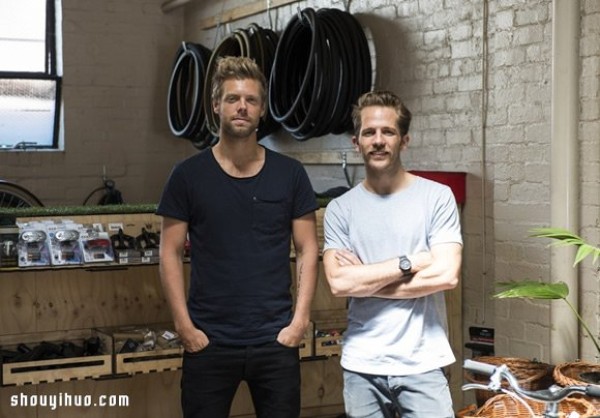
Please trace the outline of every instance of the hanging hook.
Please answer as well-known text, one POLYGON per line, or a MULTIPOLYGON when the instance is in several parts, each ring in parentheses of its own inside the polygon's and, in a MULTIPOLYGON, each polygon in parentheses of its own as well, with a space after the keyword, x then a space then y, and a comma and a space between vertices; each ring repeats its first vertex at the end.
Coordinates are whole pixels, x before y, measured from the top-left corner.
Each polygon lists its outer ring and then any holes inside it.
POLYGON ((297 16, 300 23, 304 24, 304 16, 300 7, 301 6, 297 6, 297 16))
POLYGON ((219 16, 217 22, 217 24, 215 30, 215 36, 213 46, 213 51, 216 47, 218 42, 220 30, 221 30, 221 16, 219 16))
POLYGON ((271 13, 271 0, 267 0, 267 4, 266 11, 269 22, 269 29, 273 30, 273 23, 271 13))
POLYGON ((346 180, 348 187, 352 188, 353 186, 353 182, 350 177, 348 172, 347 165, 347 156, 346 152, 343 152, 342 155, 342 167, 346 180))
POLYGON ((215 31, 215 37, 214 41, 213 50, 216 48, 219 37, 220 30, 222 25, 222 21, 225 8, 226 0, 223 0, 221 7, 221 10, 218 16, 217 23, 215 31))

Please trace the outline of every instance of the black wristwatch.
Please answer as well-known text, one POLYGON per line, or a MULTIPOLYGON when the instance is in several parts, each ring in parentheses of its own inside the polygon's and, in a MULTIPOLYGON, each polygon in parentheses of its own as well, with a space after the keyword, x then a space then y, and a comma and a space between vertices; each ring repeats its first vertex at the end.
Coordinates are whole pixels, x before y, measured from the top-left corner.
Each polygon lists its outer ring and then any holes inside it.
POLYGON ((399 268, 402 272, 404 276, 407 276, 412 274, 412 264, 408 257, 404 255, 403 255, 399 257, 399 268))

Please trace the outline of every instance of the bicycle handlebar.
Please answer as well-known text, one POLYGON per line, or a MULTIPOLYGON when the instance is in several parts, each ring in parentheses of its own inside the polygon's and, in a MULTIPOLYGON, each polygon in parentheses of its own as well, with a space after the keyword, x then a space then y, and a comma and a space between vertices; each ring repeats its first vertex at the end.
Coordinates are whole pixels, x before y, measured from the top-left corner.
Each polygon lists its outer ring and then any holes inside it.
POLYGON ((463 368, 474 373, 482 374, 490 376, 496 371, 497 366, 486 363, 481 362, 467 359, 464 362, 463 368))
POLYGON ((476 373, 490 376, 490 381, 488 385, 465 385, 462 389, 468 389, 482 387, 494 391, 499 391, 501 387, 501 382, 504 378, 516 393, 531 400, 549 403, 558 402, 575 393, 581 393, 591 397, 595 397, 600 398, 600 386, 596 385, 570 385, 565 387, 553 386, 547 389, 537 390, 533 391, 522 389, 517 380, 506 365, 495 366, 485 363, 467 359, 464 362, 463 368, 467 370, 476 373))

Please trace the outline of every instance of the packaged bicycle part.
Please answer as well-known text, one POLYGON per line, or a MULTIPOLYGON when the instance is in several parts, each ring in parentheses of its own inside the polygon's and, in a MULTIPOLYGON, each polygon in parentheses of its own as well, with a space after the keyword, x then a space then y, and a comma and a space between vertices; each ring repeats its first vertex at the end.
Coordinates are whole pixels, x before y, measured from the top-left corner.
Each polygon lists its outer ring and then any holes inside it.
POLYGON ((84 226, 80 235, 80 241, 82 246, 84 263, 110 262, 114 261, 114 254, 109 234, 106 232, 84 226))
POLYGON ((20 225, 19 232, 19 237, 17 245, 18 261, 18 267, 47 266, 51 264, 51 258, 48 237, 43 225, 37 222, 20 225))
POLYGON ((19 236, 19 228, 15 225, 4 225, 0 227, 0 268, 18 267, 18 252, 17 248, 19 236))
POLYGON ((116 259, 119 264, 140 263, 142 262, 141 252, 138 247, 135 237, 124 233, 123 229, 120 228, 117 233, 110 236, 110 238, 116 259))
POLYGON ((52 265, 71 265, 83 263, 83 252, 80 240, 80 231, 82 226, 66 219, 65 221, 49 224, 46 227, 50 243, 51 261, 52 265))
POLYGON ((142 233, 136 237, 137 246, 140 250, 142 259, 142 263, 159 263, 159 249, 160 235, 157 233, 148 231, 146 228, 142 228, 142 233))

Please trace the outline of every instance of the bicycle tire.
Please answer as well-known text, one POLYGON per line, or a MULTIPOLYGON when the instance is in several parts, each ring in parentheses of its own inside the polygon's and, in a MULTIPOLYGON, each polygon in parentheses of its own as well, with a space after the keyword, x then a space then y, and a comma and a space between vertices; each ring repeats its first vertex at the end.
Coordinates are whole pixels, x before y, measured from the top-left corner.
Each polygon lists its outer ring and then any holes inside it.
POLYGON ((9 181, 4 180, 0 180, 0 207, 7 208, 41 207, 44 206, 40 200, 32 193, 23 187, 9 181))

